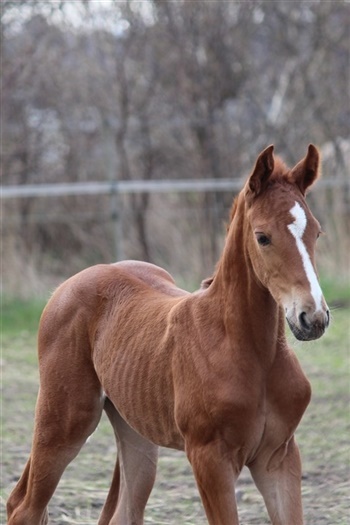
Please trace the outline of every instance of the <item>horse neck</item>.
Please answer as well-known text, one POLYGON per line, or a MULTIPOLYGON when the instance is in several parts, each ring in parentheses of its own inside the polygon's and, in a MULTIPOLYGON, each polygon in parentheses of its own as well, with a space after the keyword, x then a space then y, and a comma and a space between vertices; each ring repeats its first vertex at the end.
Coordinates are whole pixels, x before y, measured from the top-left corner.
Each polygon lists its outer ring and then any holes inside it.
POLYGON ((226 332, 232 338, 234 343, 238 340, 246 345, 256 349, 261 353, 274 352, 278 341, 285 341, 284 322, 283 313, 268 290, 258 280, 253 269, 248 250, 248 240, 249 230, 244 208, 245 204, 242 196, 240 195, 226 239, 224 250, 218 264, 214 279, 209 289, 212 300, 223 319, 226 332))

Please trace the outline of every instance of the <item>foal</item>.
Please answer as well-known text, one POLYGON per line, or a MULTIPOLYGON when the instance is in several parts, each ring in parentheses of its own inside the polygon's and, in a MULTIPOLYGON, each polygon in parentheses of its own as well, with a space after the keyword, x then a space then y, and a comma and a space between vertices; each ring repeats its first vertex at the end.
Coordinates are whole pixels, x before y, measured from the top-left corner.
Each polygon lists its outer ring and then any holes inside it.
POLYGON ((259 155, 252 173, 233 206, 225 246, 214 275, 201 290, 191 294, 179 289, 166 271, 151 264, 128 261, 115 264, 94 266, 72 277, 56 290, 43 313, 39 330, 40 389, 37 403, 32 451, 24 471, 8 502, 9 525, 42 525, 48 522, 47 505, 65 469, 97 426, 104 408, 114 429, 118 447, 118 456, 110 490, 99 521, 100 525, 141 525, 147 500, 154 483, 159 445, 184 450, 192 466, 208 521, 212 525, 237 525, 238 521, 234 487, 243 466, 247 465, 264 499, 272 523, 276 525, 299 525, 303 524, 301 494, 301 464, 294 432, 310 400, 310 386, 294 354, 288 347, 285 335, 285 317, 296 339, 309 340, 320 338, 329 324, 329 313, 316 276, 313 251, 321 228, 305 202, 305 193, 318 176, 319 155, 316 148, 310 144, 306 157, 291 170, 273 155, 273 145, 259 155))

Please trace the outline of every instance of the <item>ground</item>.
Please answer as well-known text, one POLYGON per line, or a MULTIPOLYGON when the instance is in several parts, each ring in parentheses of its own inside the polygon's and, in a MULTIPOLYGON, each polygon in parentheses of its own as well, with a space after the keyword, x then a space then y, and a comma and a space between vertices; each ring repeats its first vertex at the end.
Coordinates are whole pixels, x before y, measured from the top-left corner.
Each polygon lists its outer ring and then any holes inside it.
MULTIPOLYGON (((297 431, 297 438, 303 458, 303 497, 306 525, 348 525, 350 521, 350 454, 349 439, 350 435, 349 386, 350 379, 349 356, 350 352, 349 309, 341 308, 333 312, 332 326, 321 340, 310 343, 299 343, 291 339, 292 344, 313 387, 312 401, 297 431)), ((33 420, 33 414, 38 385, 34 325, 22 318, 17 324, 4 322, 2 333, 2 459, 0 524, 5 524, 5 501, 22 471, 29 453, 33 420)), ((107 418, 103 417, 98 429, 73 463, 68 467, 50 504, 51 523, 55 525, 72 524, 88 525, 96 523, 107 493, 115 460, 116 451, 113 436, 107 418)), ((161 525, 203 525, 207 524, 191 470, 184 453, 161 449, 157 480, 147 507, 145 523, 161 525)), ((262 499, 251 480, 248 471, 244 470, 237 486, 237 496, 241 525, 263 525, 269 523, 262 499)))

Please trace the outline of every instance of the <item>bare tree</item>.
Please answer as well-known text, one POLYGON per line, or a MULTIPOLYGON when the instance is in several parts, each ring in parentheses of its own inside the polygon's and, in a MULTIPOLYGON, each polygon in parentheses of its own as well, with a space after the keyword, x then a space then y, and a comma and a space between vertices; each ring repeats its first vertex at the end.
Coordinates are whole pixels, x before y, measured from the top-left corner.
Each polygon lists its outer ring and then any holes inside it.
MULTIPOLYGON (((304 152, 307 143, 312 142, 333 150, 332 172, 348 175, 344 144, 349 141, 348 69, 350 45, 348 28, 350 12, 343 2, 244 3, 222 2, 197 3, 152 1, 140 3, 124 0, 96 12, 96 5, 88 2, 76 2, 77 11, 73 20, 66 3, 4 2, 1 23, 2 49, 2 101, 3 151, 1 168, 5 184, 25 184, 37 182, 134 179, 239 177, 247 173, 257 152, 270 143, 275 143, 277 151, 291 164, 304 152)), ((46 202, 35 199, 6 203, 6 216, 15 218, 4 223, 5 234, 14 236, 21 251, 37 259, 44 270, 64 273, 68 257, 71 261, 69 272, 88 263, 112 259, 115 227, 115 212, 122 203, 123 233, 126 240, 124 256, 141 258, 167 264, 176 273, 183 263, 183 257, 174 253, 167 255, 166 236, 155 223, 160 202, 153 195, 132 195, 111 206, 106 198, 87 199, 73 197, 46 202), (66 245, 63 255, 55 249, 58 239, 66 245), (155 229, 159 242, 150 233, 155 229)), ((187 219, 184 237, 196 238, 195 265, 201 273, 210 271, 217 257, 222 239, 222 220, 232 196, 210 193, 202 195, 165 196, 161 213, 180 208, 188 210, 197 221, 187 219), (206 235, 195 235, 201 227, 206 235)), ((346 193, 341 191, 341 220, 348 233, 349 211, 346 193)))

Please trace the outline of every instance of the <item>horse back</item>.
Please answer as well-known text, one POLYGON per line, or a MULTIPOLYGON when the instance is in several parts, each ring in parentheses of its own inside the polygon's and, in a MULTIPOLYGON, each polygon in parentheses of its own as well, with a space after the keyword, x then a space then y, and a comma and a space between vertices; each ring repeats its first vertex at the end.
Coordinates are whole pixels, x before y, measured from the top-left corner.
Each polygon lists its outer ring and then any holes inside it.
MULTIPOLYGON (((183 297, 189 293, 175 286, 174 280, 167 271, 153 264, 136 261, 125 261, 113 264, 101 264, 90 267, 78 273, 67 280, 57 288, 48 302, 41 317, 39 329, 39 358, 40 356, 40 347, 44 348, 63 331, 75 333, 85 331, 89 341, 93 344, 97 327, 108 314, 116 305, 120 307, 121 303, 135 302, 143 301, 151 304, 158 301, 167 303, 168 298, 183 297)), ((80 333, 79 338, 84 334, 80 333)))
POLYGON ((189 294, 186 291, 177 287, 173 278, 166 270, 151 263, 139 261, 128 260, 115 263, 112 267, 125 271, 130 277, 134 277, 140 280, 154 290, 156 290, 170 297, 179 297, 189 294))

